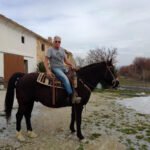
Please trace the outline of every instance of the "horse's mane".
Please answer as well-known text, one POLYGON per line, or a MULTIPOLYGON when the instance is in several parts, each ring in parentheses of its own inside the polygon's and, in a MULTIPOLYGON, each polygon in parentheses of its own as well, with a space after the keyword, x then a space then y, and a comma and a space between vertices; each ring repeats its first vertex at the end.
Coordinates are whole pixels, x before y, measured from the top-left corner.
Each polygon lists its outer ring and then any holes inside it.
POLYGON ((94 68, 98 66, 106 64, 106 62, 105 61, 101 61, 103 62, 94 63, 83 67, 78 70, 77 73, 79 73, 79 74, 83 72, 85 72, 92 69, 93 68, 94 68))

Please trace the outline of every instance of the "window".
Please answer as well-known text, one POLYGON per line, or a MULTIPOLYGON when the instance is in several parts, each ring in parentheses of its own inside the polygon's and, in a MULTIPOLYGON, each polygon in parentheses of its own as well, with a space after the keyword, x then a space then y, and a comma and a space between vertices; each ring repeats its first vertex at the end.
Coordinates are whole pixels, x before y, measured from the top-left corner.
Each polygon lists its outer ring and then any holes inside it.
POLYGON ((28 73, 28 60, 24 60, 24 73, 28 73))
POLYGON ((21 42, 24 43, 25 43, 25 37, 23 36, 21 36, 21 42))
POLYGON ((43 43, 41 46, 41 50, 44 51, 45 49, 45 45, 43 43))

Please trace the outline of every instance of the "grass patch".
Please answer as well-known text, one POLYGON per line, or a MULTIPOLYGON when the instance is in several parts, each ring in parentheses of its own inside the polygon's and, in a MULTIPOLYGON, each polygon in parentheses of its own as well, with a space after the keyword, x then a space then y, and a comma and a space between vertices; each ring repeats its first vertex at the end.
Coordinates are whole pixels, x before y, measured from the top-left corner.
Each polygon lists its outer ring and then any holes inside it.
POLYGON ((0 150, 13 150, 14 148, 10 145, 6 145, 4 146, 0 146, 0 150))
POLYGON ((91 118, 84 118, 83 122, 84 121, 86 123, 92 123, 92 122, 91 118))
POLYGON ((118 131, 119 131, 126 134, 136 134, 137 132, 135 129, 131 128, 125 128, 123 129, 118 129, 118 131))
MULTIPOLYGON (((140 91, 129 90, 123 89, 125 90, 117 89, 118 90, 112 89, 103 90, 101 89, 95 89, 94 92, 97 92, 107 94, 111 94, 111 98, 120 97, 124 98, 128 97, 126 98, 130 97, 134 97, 137 96, 135 97, 139 96, 136 94, 140 91)), ((150 94, 150 92, 147 92, 143 91, 147 94, 150 94)))
POLYGON ((127 78, 120 76, 119 81, 120 81, 120 85, 134 86, 139 86, 150 87, 150 82, 146 81, 145 83, 145 81, 137 80, 131 78, 127 78))
POLYGON ((140 139, 139 140, 144 138, 144 135, 136 135, 136 139, 140 139))
POLYGON ((95 125, 96 126, 100 126, 100 122, 96 122, 95 125))
POLYGON ((98 133, 94 133, 90 136, 90 140, 93 140, 101 136, 102 135, 98 133))
POLYGON ((84 150, 83 144, 80 144, 78 148, 75 150, 84 150))
POLYGON ((133 147, 129 147, 129 150, 137 150, 133 147))
POLYGON ((98 116, 99 114, 96 110, 95 112, 94 110, 93 115, 98 116))
POLYGON ((126 139, 127 142, 130 146, 132 144, 131 139, 126 139))
POLYGON ((112 128, 116 126, 115 123, 112 123, 108 126, 112 128))
POLYGON ((137 113, 137 115, 145 117, 146 115, 145 114, 137 113))
POLYGON ((131 127, 134 127, 132 128, 139 130, 137 131, 142 131, 146 129, 146 126, 142 125, 143 124, 139 124, 131 127))
POLYGON ((150 129, 146 130, 146 135, 149 136, 150 136, 150 129))
POLYGON ((102 115, 101 118, 110 118, 110 116, 108 115, 102 115))
POLYGON ((148 150, 148 149, 147 145, 144 144, 140 146, 139 150, 148 150))
POLYGON ((148 138, 144 138, 144 140, 150 143, 150 137, 146 137, 148 138))

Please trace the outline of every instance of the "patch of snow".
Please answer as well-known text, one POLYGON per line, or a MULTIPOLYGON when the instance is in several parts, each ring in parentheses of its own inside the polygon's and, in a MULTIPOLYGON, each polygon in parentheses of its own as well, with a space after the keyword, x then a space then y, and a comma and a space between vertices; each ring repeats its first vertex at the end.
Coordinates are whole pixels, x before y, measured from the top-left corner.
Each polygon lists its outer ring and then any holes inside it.
POLYGON ((142 93, 136 93, 136 95, 141 96, 143 96, 147 94, 144 92, 140 92, 142 93))
POLYGON ((129 98, 122 100, 117 101, 118 103, 122 105, 127 107, 128 108, 134 109, 138 112, 144 114, 150 114, 150 96, 146 96, 148 97, 139 97, 129 98))

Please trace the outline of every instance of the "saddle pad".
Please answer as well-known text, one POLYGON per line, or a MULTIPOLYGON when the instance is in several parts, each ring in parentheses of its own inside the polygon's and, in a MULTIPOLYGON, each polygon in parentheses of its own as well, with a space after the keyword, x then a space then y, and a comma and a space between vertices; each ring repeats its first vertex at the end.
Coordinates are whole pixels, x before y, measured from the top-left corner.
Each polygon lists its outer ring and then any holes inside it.
POLYGON ((63 84, 60 82, 62 81, 60 81, 56 78, 51 79, 47 77, 45 73, 39 73, 38 77, 37 78, 37 82, 43 85, 53 87, 53 84, 55 88, 63 88, 63 84))

